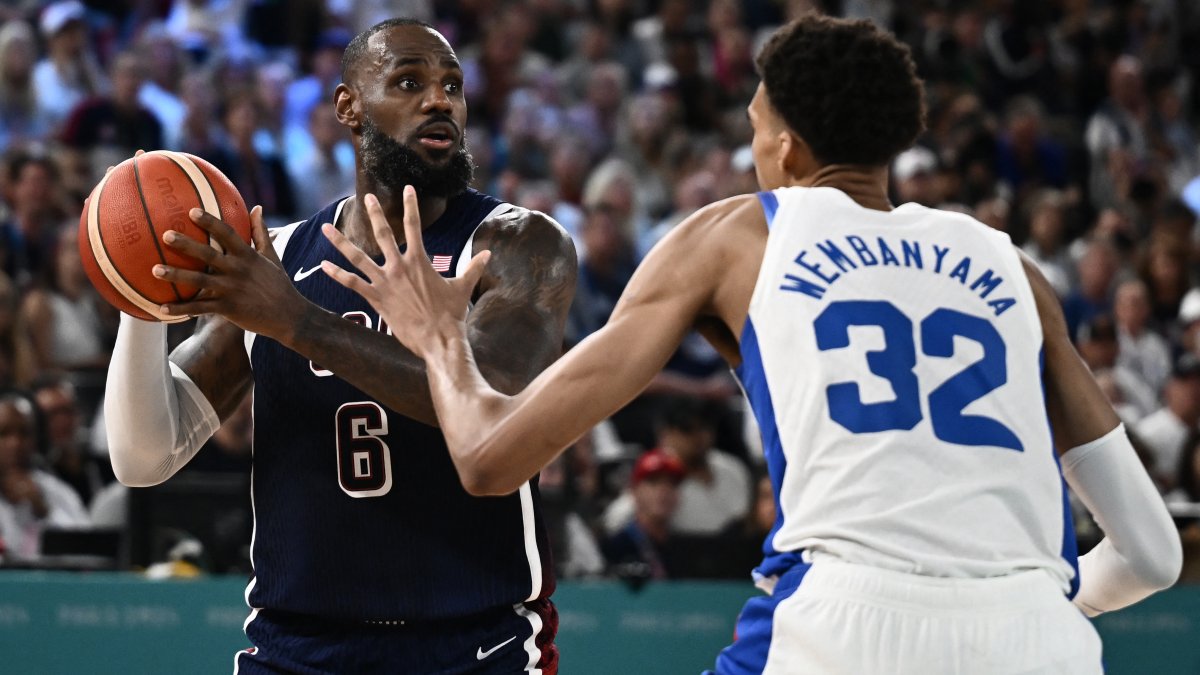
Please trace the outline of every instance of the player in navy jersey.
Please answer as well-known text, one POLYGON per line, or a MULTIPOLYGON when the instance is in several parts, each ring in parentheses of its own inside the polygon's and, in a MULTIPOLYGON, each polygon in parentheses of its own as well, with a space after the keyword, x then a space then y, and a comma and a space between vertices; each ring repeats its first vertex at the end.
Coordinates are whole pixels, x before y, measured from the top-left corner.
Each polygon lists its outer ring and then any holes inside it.
POLYGON ((1057 297, 1048 282, 1004 235, 965 215, 908 204, 893 208, 888 199, 888 165, 923 129, 923 92, 908 48, 873 24, 808 14, 775 32, 756 60, 763 79, 748 109, 760 194, 739 196, 705 207, 679 224, 651 251, 630 282, 607 323, 515 396, 493 390, 475 366, 463 321, 470 285, 438 277, 415 242, 421 226, 415 207, 403 216, 412 247, 401 253, 391 240, 388 220, 373 218, 386 259, 380 266, 329 226, 323 231, 370 281, 326 261, 324 270, 365 297, 385 316, 405 320, 394 335, 425 358, 438 415, 455 465, 468 485, 486 478, 498 495, 521 484, 570 443, 641 391, 695 326, 735 367, 760 427, 777 506, 776 522, 766 540, 756 580, 768 594, 749 599, 738 621, 736 641, 717 658, 718 675, 990 675, 1102 673, 1099 637, 1084 616, 1123 608, 1175 582, 1183 559, 1177 531, 1108 401, 1071 345, 1057 297), (1064 505, 1064 476, 1104 528, 1105 540, 1077 561, 1064 505))
POLYGON ((333 102, 339 121, 350 129, 357 158, 356 194, 330 204, 307 220, 267 234, 258 207, 252 211, 253 247, 243 243, 217 218, 194 211, 191 217, 221 243, 223 252, 168 232, 164 243, 207 264, 205 273, 157 265, 157 277, 204 288, 197 300, 165 307, 172 314, 205 315, 194 335, 166 357, 165 327, 124 316, 109 374, 105 411, 114 468, 123 483, 140 486, 162 482, 184 464, 253 385, 255 429, 252 492, 255 517, 246 629, 253 647, 234 656, 235 673, 556 673, 554 580, 533 479, 497 497, 487 479, 463 487, 452 463, 431 402, 422 362, 388 335, 391 330, 365 301, 318 271, 323 260, 345 261, 320 232, 327 222, 368 252, 380 253, 368 216, 393 222, 400 237, 405 184, 421 188, 422 244, 443 276, 466 278, 475 288, 469 338, 482 371, 498 389, 515 394, 558 357, 577 266, 571 240, 552 219, 466 188, 473 172, 463 133, 467 115, 460 64, 445 38, 424 23, 390 19, 358 35, 347 48, 333 102))

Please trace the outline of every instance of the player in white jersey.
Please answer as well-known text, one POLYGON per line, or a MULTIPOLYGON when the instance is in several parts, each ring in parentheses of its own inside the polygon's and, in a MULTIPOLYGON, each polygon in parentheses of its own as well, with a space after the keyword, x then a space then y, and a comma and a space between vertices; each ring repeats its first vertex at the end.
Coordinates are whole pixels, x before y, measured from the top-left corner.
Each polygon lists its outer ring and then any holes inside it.
POLYGON ((379 267, 328 227, 325 232, 369 280, 324 263, 327 272, 365 297, 395 328, 395 336, 426 361, 435 406, 459 475, 471 492, 505 494, 517 488, 569 443, 639 393, 694 326, 734 365, 760 423, 779 512, 755 574, 768 595, 749 600, 739 620, 737 640, 717 658, 717 673, 1101 673, 1099 637, 1084 616, 1123 607, 1175 582, 1181 563, 1180 544, 1171 520, 1111 408, 1071 346, 1053 289, 1006 237, 967 217, 908 204, 893 209, 887 199, 887 165, 923 127, 922 89, 907 49, 871 24, 808 15, 779 30, 757 58, 763 81, 749 109, 758 179, 765 192, 713 204, 678 226, 643 262, 607 324, 513 397, 492 390, 475 367, 463 320, 481 260, 463 278, 446 281, 433 272, 420 245, 416 195, 406 189, 405 233, 412 246, 400 255, 381 212, 371 214, 387 260, 379 267), (1063 475, 1097 518, 1107 537, 1076 563, 1063 475))

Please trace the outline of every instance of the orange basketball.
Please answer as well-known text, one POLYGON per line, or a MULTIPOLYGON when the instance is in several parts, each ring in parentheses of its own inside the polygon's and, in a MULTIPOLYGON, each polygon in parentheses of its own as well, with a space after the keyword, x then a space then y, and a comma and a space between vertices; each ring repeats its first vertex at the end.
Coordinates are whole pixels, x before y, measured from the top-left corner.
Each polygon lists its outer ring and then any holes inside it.
POLYGON ((197 206, 227 223, 245 241, 250 242, 251 230, 249 215, 243 199, 229 179, 202 158, 181 152, 153 151, 128 159, 117 166, 102 179, 85 202, 81 217, 78 241, 84 268, 91 282, 105 299, 120 310, 141 319, 166 322, 180 322, 188 317, 161 314, 161 304, 188 301, 196 295, 198 288, 157 279, 152 273, 153 266, 160 263, 183 269, 203 270, 204 264, 167 246, 161 239, 166 230, 174 230, 220 250, 218 243, 188 217, 189 210, 197 206))

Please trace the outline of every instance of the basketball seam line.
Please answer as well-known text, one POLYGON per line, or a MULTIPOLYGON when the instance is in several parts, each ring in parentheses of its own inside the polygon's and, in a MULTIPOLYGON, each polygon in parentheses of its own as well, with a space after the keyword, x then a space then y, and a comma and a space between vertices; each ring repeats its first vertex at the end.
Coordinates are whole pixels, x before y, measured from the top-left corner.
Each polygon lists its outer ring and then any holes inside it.
MULTIPOLYGON (((144 195, 138 167, 138 159, 135 155, 133 159, 133 166, 135 177, 135 182, 146 219, 148 228, 150 231, 150 237, 154 244, 162 264, 167 265, 162 247, 157 237, 144 195)), ((182 296, 173 282, 168 282, 178 301, 183 302, 182 296)))
MULTIPOLYGON (((136 289, 130 280, 117 265, 109 263, 112 269, 131 290, 136 293, 143 299, 153 304, 155 302, 136 289)), ((99 239, 100 244, 103 249, 106 256, 111 261, 112 255, 107 244, 107 240, 101 235, 99 239)), ((97 214, 101 205, 101 201, 104 190, 107 186, 107 179, 99 192, 96 196, 97 204, 97 214)), ((145 312, 146 310, 130 299, 129 302, 140 310, 145 312)), ((125 296, 117 288, 118 295, 125 296)), ((91 242, 91 238, 89 233, 89 245, 91 242)), ((147 315, 153 316, 147 311, 147 315)))
MULTIPOLYGON (((191 175, 175 155, 175 153, 165 154, 171 162, 175 164, 188 179, 189 184, 192 186, 197 198, 198 203, 202 209, 205 208, 204 199, 191 175)), ((217 206, 218 214, 218 218, 224 219, 221 216, 220 202, 216 195, 216 192, 204 171, 197 165, 189 160, 189 163, 193 164, 207 184, 210 192, 212 193, 217 206)), ((205 232, 210 247, 213 239, 212 235, 205 232)), ((211 271, 211 266, 205 265, 205 273, 211 271)))

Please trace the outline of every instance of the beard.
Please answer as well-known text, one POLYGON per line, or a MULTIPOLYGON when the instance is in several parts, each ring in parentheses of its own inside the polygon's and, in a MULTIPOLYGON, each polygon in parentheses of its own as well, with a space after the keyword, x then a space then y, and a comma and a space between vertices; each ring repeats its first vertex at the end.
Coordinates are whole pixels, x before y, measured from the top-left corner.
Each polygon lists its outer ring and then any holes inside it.
POLYGON ((362 122, 362 132, 360 150, 364 171, 377 185, 399 191, 406 185, 412 185, 420 197, 448 198, 463 193, 473 179, 475 166, 466 144, 465 134, 449 161, 441 166, 430 164, 415 151, 384 133, 368 119, 364 118, 362 122))

